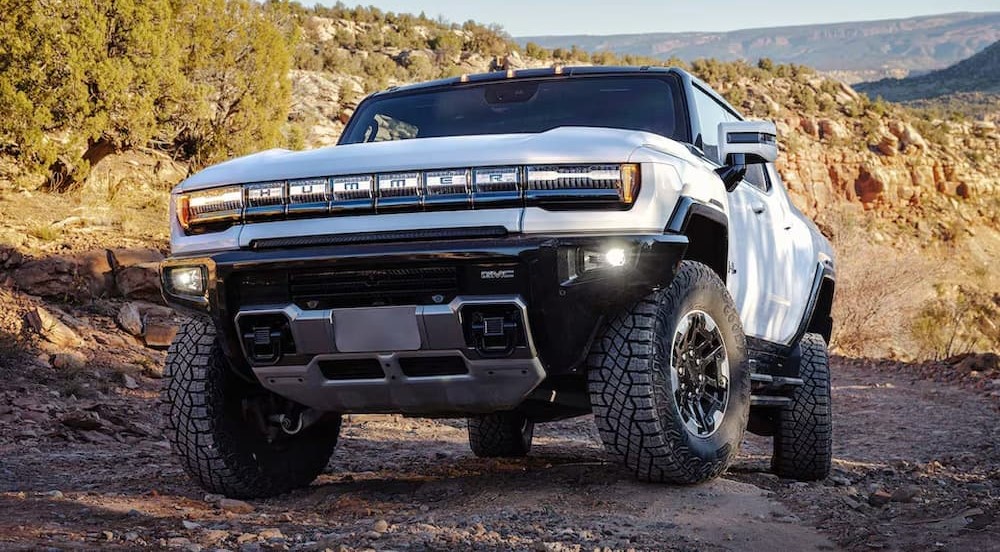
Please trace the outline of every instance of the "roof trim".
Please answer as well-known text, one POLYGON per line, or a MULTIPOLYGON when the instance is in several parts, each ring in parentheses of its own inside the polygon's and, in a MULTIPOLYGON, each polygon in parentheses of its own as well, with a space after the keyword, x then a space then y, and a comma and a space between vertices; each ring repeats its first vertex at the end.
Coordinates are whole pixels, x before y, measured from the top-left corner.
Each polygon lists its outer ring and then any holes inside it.
POLYGON ((458 85, 483 83, 528 78, 565 77, 592 75, 657 74, 677 73, 690 76, 686 71, 675 67, 643 66, 556 66, 548 68, 533 68, 472 74, 394 87, 372 94, 369 98, 387 96, 434 88, 440 88, 458 85))

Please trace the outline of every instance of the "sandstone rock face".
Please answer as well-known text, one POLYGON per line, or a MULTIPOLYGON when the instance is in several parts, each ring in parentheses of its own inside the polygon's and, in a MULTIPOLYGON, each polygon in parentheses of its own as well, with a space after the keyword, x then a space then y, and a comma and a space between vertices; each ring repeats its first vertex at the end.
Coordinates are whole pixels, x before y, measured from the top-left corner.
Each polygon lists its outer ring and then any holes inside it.
POLYGON ((164 255, 153 249, 116 249, 112 250, 96 250, 75 255, 57 256, 22 261, 18 259, 17 266, 11 274, 13 282, 18 288, 27 293, 52 299, 82 301, 118 295, 152 301, 161 301, 158 266, 164 255))
POLYGON ((830 140, 842 140, 847 139, 850 135, 844 125, 837 121, 832 119, 821 119, 817 121, 820 138, 830 140))
POLYGON ((86 279, 87 275, 81 272, 81 262, 80 258, 58 256, 27 261, 14 271, 12 276, 17 287, 33 295, 39 295, 43 297, 84 299, 92 297, 92 291, 101 283, 106 281, 103 274, 99 276, 97 280, 89 283, 86 279))
MULTIPOLYGON (((862 138, 839 120, 847 134, 843 144, 821 142, 819 136, 824 134, 824 122, 806 117, 782 119, 780 126, 787 128, 793 135, 778 139, 793 140, 796 146, 781 153, 777 165, 793 199, 803 212, 814 217, 833 203, 856 202, 867 209, 900 209, 942 199, 971 200, 1000 192, 998 182, 970 163, 961 147, 944 148, 930 143, 911 125, 898 121, 888 121, 883 124, 877 138, 865 149, 852 142, 862 138)), ((976 151, 990 151, 976 136, 973 123, 953 129, 956 142, 976 151)), ((834 126, 828 129, 835 134, 834 126)))
POLYGON ((921 152, 926 152, 928 148, 928 144, 924 139, 911 125, 898 121, 891 121, 888 126, 888 130, 899 139, 900 143, 903 148, 912 147, 921 152))

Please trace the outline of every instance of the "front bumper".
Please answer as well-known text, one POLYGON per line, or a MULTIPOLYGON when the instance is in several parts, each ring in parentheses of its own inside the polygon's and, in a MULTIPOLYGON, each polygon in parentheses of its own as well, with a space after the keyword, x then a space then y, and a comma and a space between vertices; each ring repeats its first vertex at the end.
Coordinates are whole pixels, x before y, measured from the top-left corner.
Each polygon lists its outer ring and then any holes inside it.
POLYGON ((443 414, 487 412, 514 408, 547 377, 585 373, 586 355, 603 319, 671 281, 686 248, 687 238, 676 234, 555 236, 516 235, 499 238, 325 246, 229 251, 205 257, 168 259, 162 267, 204 265, 208 283, 203 297, 186 297, 165 293, 169 304, 208 313, 214 320, 231 363, 277 393, 317 409, 344 412, 397 412, 417 414, 443 414), (484 351, 469 333, 470 312, 463 313, 463 305, 479 306, 493 302, 512 307, 510 322, 520 332, 505 351, 484 351), (245 322, 256 316, 288 321, 287 344, 273 359, 252 355, 252 327, 245 322), (628 252, 623 266, 604 267, 577 275, 565 267, 574 251, 620 248, 628 252), (406 366, 438 362, 454 369, 414 374, 406 366), (361 325, 371 338, 355 331, 361 325))

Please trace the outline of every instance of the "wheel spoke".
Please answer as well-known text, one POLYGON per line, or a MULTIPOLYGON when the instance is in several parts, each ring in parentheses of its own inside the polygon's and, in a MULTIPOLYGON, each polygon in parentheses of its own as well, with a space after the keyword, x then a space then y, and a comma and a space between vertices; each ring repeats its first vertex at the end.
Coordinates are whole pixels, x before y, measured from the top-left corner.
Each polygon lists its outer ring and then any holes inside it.
POLYGON ((708 394, 704 395, 711 404, 713 408, 712 412, 719 411, 723 411, 725 407, 724 403, 717 397, 713 395, 708 394))
POLYGON ((722 385, 716 377, 705 374, 704 378, 704 382, 707 387, 711 387, 717 389, 722 389, 723 387, 722 385))
POLYGON ((700 369, 705 367, 711 362, 716 359, 716 356, 722 351, 723 347, 720 343, 712 352, 700 359, 699 366, 700 369))
POLYGON ((696 421, 698 425, 704 432, 708 432, 712 429, 708 424, 707 417, 702 404, 699 398, 696 398, 691 401, 695 416, 696 421))

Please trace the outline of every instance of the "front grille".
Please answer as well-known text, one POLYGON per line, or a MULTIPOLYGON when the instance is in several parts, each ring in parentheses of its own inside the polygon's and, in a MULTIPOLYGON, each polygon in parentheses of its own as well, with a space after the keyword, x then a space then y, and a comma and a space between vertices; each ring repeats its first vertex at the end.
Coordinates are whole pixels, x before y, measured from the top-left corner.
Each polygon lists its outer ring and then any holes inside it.
POLYGON ((329 380, 385 379, 385 375, 378 360, 373 358, 361 358, 359 359, 331 360, 323 360, 319 361, 318 366, 323 376, 329 380))
POLYGON ((399 364, 402 371, 407 377, 423 377, 453 375, 461 375, 469 373, 467 367, 463 359, 457 356, 437 356, 435 357, 405 357, 399 359, 399 364))
POLYGON ((456 266, 435 266, 352 270, 337 270, 307 271, 289 274, 289 288, 292 301, 301 307, 307 309, 447 303, 458 293, 458 278, 456 266))
POLYGON ((446 305, 459 295, 501 295, 519 294, 527 298, 527 268, 516 262, 476 261, 442 259, 434 262, 420 261, 391 263, 384 261, 363 266, 330 261, 311 265, 300 263, 283 268, 245 268, 225 278, 231 283, 227 286, 228 304, 235 312, 249 307, 295 305, 304 310, 413 305, 446 305))

